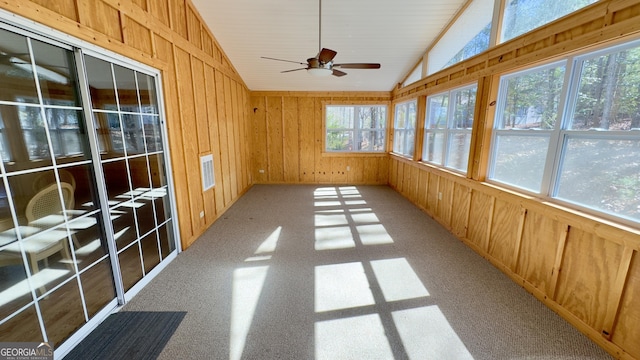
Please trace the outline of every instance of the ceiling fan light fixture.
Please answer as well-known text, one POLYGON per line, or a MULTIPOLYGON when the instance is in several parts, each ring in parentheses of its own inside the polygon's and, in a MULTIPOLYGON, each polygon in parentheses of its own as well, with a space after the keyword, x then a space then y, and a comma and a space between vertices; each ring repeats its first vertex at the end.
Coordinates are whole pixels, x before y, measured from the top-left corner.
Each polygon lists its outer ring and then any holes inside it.
POLYGON ((326 77, 332 75, 333 70, 326 68, 308 68, 307 70, 308 74, 311 74, 312 76, 321 77, 326 77))

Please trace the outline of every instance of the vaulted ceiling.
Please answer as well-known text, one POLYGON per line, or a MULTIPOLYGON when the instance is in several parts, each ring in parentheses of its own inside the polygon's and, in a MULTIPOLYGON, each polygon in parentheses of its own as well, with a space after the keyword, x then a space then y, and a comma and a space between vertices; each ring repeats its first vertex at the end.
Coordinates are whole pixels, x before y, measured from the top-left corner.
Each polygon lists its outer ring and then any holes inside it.
POLYGON ((306 64, 306 59, 317 55, 319 48, 319 0, 191 0, 250 90, 257 91, 269 90, 282 91, 390 91, 407 75, 422 57, 425 51, 451 20, 466 0, 322 0, 321 46, 336 51, 334 63, 381 63, 381 69, 341 69, 347 76, 314 77, 304 70, 282 73, 282 71, 306 67, 299 64, 263 59, 267 57, 282 59, 306 64))

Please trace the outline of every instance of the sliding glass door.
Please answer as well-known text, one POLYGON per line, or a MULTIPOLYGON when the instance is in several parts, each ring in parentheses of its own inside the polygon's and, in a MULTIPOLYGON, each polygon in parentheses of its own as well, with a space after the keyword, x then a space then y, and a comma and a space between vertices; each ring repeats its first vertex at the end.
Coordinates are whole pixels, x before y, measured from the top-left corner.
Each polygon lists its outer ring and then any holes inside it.
POLYGON ((124 301, 124 294, 176 252, 176 237, 166 162, 168 158, 157 86, 157 76, 136 64, 118 63, 98 53, 85 54, 78 48, 7 26, 1 25, 0 34, 0 342, 49 342, 56 348, 101 311, 124 301))

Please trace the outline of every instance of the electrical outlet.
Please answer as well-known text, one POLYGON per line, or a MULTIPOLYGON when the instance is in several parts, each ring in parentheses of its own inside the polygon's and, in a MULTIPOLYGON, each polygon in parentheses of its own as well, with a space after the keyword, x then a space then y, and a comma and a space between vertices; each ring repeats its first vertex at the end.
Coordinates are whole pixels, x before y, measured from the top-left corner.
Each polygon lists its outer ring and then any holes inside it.
POLYGON ((200 214, 200 218, 203 218, 205 216, 205 212, 203 211, 201 211, 200 214))
POLYGON ((346 171, 350 171, 350 166, 347 166, 346 169, 346 171))
POLYGON ((263 174, 266 172, 262 169, 257 170, 259 171, 259 173, 263 174))
POLYGON ((438 200, 442 200, 442 192, 438 192, 438 200))

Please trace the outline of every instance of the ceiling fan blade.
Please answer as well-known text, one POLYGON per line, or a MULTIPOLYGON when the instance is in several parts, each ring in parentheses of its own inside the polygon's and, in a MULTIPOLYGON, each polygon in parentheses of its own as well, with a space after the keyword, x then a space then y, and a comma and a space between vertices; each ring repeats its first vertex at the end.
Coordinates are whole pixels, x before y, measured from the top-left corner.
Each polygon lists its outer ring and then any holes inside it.
POLYGON ((284 71, 281 71, 281 73, 293 72, 294 71, 305 70, 308 68, 299 68, 297 69, 288 70, 284 71))
POLYGON ((287 60, 274 58, 268 57, 262 57, 260 58, 266 59, 278 61, 294 63, 304 65, 308 65, 305 63, 294 61, 287 60))
POLYGON ((318 55, 318 59, 323 63, 327 63, 329 62, 336 56, 337 52, 333 50, 329 49, 323 48, 318 55))
POLYGON ((333 69, 333 71, 332 75, 339 77, 347 75, 348 74, 339 70, 333 69))
POLYGON ((343 64, 334 64, 333 67, 349 68, 354 69, 378 69, 382 66, 381 65, 377 63, 347 63, 343 64))

